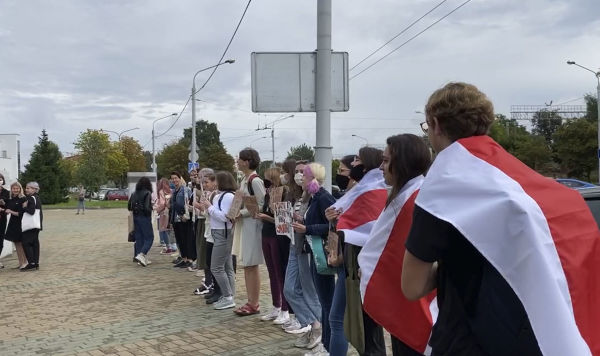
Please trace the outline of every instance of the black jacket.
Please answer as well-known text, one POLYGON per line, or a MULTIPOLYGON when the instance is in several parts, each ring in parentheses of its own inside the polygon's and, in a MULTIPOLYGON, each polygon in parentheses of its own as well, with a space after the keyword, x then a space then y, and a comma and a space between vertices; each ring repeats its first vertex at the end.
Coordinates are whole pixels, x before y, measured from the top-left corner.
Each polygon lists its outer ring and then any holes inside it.
POLYGON ((151 192, 147 190, 143 189, 144 190, 136 190, 131 196, 128 202, 128 210, 133 212, 134 216, 144 216, 149 217, 152 215, 151 192))

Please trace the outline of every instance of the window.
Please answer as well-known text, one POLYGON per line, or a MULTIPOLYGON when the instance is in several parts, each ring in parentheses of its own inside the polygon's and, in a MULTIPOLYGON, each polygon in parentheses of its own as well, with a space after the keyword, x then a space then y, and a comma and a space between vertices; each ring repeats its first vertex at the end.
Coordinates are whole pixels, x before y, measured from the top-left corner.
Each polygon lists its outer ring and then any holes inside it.
POLYGON ((6 150, 2 150, 1 153, 1 157, 4 158, 8 158, 7 152, 6 150))

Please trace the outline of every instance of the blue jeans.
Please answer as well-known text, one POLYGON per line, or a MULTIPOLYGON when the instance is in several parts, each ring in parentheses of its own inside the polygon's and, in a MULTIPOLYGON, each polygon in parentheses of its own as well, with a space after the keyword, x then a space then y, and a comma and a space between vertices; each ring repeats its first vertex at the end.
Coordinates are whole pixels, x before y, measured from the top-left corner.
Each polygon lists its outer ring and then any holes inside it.
POLYGON ((159 239, 160 243, 166 245, 164 246, 169 247, 169 244, 168 231, 159 231, 159 239))
POLYGON ((135 242, 134 247, 134 253, 136 256, 140 253, 147 254, 151 247, 153 242, 153 230, 151 221, 151 217, 144 216, 140 215, 134 215, 135 242))
MULTIPOLYGON (((311 262, 311 269, 319 301, 322 308, 321 320, 322 326, 322 342, 327 351, 331 352, 329 349, 331 334, 330 320, 329 320, 335 288, 335 275, 322 275, 317 273, 315 264, 311 262)), ((312 254, 308 256, 312 259, 312 258, 312 254)))
POLYGON ((344 330, 344 318, 346 302, 346 291, 345 286, 346 272, 343 265, 336 269, 337 275, 337 279, 333 296, 333 299, 329 316, 329 322, 331 330, 331 335, 329 345, 329 351, 331 356, 346 355, 348 350, 348 342, 345 337, 344 330))
POLYGON ((297 254, 295 246, 290 246, 289 256, 284 283, 284 296, 294 312, 299 323, 304 327, 316 321, 320 321, 322 312, 321 307, 318 301, 318 298, 311 272, 311 256, 307 254, 297 254))

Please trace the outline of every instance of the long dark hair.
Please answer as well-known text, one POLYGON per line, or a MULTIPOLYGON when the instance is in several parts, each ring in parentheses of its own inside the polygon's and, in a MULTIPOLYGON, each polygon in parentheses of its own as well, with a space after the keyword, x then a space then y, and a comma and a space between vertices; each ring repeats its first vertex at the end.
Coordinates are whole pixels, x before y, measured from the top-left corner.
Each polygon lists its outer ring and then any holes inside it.
POLYGON ((136 186, 136 191, 146 190, 150 192, 152 192, 153 191, 151 182, 150 182, 149 178, 145 177, 141 177, 137 183, 136 186))
POLYGON ((238 188, 237 184, 233 176, 230 172, 224 171, 220 171, 216 173, 216 179, 219 192, 220 191, 236 191, 238 188))
POLYGON ((302 187, 297 184, 294 179, 296 165, 299 163, 294 159, 291 158, 284 161, 282 167, 284 173, 288 174, 287 190, 286 195, 284 198, 286 201, 290 201, 293 204, 301 198, 303 193, 302 187))
POLYGON ((398 194, 404 185, 410 180, 420 175, 425 174, 431 163, 431 154, 423 139, 413 134, 401 134, 388 137, 386 141, 390 156, 389 166, 389 170, 393 177, 392 190, 390 195, 386 203, 386 207, 398 194))

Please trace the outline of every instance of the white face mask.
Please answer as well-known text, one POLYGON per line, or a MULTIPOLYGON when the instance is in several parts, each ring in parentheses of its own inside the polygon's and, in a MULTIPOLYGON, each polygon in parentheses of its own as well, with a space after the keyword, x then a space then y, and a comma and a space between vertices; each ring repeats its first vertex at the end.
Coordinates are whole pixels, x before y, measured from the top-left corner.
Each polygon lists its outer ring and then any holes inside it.
POLYGON ((299 173, 301 172, 297 173, 296 173, 294 177, 294 181, 295 181, 297 185, 302 186, 303 182, 303 173, 299 173))
POLYGON ((280 174, 280 180, 282 185, 287 185, 288 183, 288 181, 286 177, 286 174, 282 174, 281 176, 280 174))

